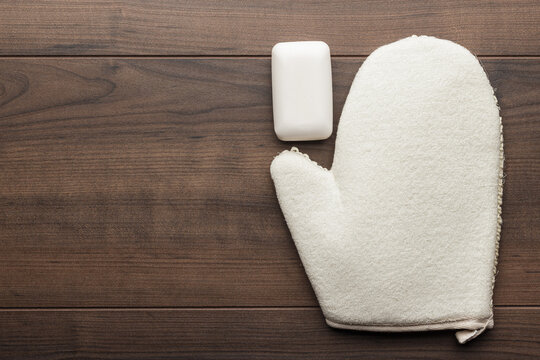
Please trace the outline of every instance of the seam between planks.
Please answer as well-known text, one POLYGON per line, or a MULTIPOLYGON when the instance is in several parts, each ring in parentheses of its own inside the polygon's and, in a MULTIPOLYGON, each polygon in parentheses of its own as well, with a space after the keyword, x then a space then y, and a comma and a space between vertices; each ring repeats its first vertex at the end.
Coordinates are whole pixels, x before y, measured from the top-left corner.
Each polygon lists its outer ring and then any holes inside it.
MULTIPOLYGON (((177 55, 0 55, 0 59, 29 59, 36 58, 59 59, 69 59, 90 58, 94 59, 105 58, 136 59, 270 59, 271 55, 268 54, 264 55, 182 55, 177 55)), ((478 58, 483 59, 499 59, 504 60, 521 59, 540 60, 540 55, 474 55, 478 58)), ((368 54, 361 54, 357 55, 331 55, 332 58, 348 59, 367 58, 368 54)))
MULTIPOLYGON (((276 306, 272 307, 264 306, 248 306, 238 307, 230 306, 228 307, 6 307, 0 308, 0 312, 30 312, 63 311, 67 312, 72 311, 120 311, 118 312, 127 311, 307 311, 320 310, 319 306, 276 306)), ((499 309, 512 309, 535 310, 540 310, 540 305, 497 305, 493 307, 499 309)))

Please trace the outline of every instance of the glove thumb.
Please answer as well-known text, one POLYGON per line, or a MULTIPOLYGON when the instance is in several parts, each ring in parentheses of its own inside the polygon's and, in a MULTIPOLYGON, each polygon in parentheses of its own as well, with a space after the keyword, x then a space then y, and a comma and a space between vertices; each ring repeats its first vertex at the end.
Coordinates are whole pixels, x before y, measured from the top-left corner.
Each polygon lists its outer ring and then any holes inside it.
POLYGON ((336 246, 335 237, 341 233, 340 219, 342 211, 340 192, 332 172, 311 161, 308 156, 299 152, 296 148, 281 152, 271 163, 271 175, 274 182, 278 199, 287 223, 294 226, 289 226, 290 231, 308 274, 312 276, 310 266, 311 262, 322 253, 328 254, 333 246, 336 246))

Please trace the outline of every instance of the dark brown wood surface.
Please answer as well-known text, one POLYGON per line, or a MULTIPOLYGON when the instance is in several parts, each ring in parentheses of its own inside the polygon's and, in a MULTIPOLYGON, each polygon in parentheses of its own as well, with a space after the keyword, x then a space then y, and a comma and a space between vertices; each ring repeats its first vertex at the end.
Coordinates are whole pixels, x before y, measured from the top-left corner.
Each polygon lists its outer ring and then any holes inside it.
POLYGON ((0 2, 0 53, 8 55, 94 55, 98 54, 119 55, 268 55, 272 46, 278 41, 303 40, 322 40, 328 43, 334 55, 366 55, 381 45, 415 34, 436 36, 459 42, 478 55, 540 55, 540 8, 536 0, 410 0, 406 1, 380 0, 346 1, 296 0, 251 1, 231 0, 162 0, 158 1, 136 0, 51 0, 45 1, 20 0, 0 2))
POLYGON ((286 359, 402 359, 406 358, 439 359, 475 359, 503 360, 521 358, 538 359, 538 334, 540 330, 540 312, 536 309, 524 308, 516 309, 498 308, 495 312, 496 324, 494 329, 465 345, 459 345, 450 331, 421 333, 382 334, 332 329, 326 325, 319 309, 306 308, 253 309, 138 309, 116 310, 46 310, 0 311, 0 337, 3 341, 1 350, 11 355, 11 359, 30 357, 34 359, 147 359, 286 359))
POLYGON ((253 2, 227 1, 174 2, 112 1, 87 2, 54 0, 45 2, 2 2, 0 10, 0 359, 78 359, 269 358, 473 358, 502 359, 540 356, 540 75, 539 6, 530 1, 449 2, 253 2), (482 56, 481 60, 497 93, 503 118, 506 156, 502 238, 495 296, 495 327, 465 347, 458 345, 450 332, 391 335, 331 330, 323 320, 280 211, 269 174, 269 162, 280 151, 295 144, 323 166, 331 166, 335 137, 323 142, 282 143, 273 135, 269 52, 272 44, 280 40, 325 39, 338 56, 333 59, 335 126, 354 75, 366 55, 376 47, 411 33, 428 33, 456 40, 482 56))
MULTIPOLYGON (((269 174, 269 163, 278 152, 292 145, 281 142, 274 136, 271 110, 270 63, 268 59, 32 59, 0 60, 0 77, 5 90, 1 109, 0 208, 4 214, 0 239, 4 246, 0 255, 4 271, 0 272, 0 303, 4 306, 316 306, 316 302, 279 209, 269 174)), ((540 298, 540 250, 536 236, 540 230, 540 133, 536 124, 540 102, 534 89, 540 82, 540 63, 536 60, 491 59, 482 61, 499 96, 504 125, 507 174, 505 188, 503 237, 495 303, 502 305, 532 305, 540 298)), ((362 60, 358 59, 335 59, 334 63, 335 105, 337 119, 350 84, 362 60)), ((335 137, 325 142, 295 144, 325 166, 330 167, 335 137)))

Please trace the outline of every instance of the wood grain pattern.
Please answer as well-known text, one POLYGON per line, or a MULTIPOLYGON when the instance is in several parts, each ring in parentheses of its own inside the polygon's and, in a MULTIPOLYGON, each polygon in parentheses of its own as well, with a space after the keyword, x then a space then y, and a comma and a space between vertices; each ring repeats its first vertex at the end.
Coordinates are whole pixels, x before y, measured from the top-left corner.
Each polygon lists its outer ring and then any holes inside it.
POLYGON ((535 1, 478 0, 394 1, 390 0, 338 1, 320 1, 316 0, 286 1, 199 0, 195 1, 162 0, 149 2, 142 0, 104 0, 96 1, 74 0, 55 0, 43 1, 23 0, 19 1, 4 1, 0 3, 0 55, 263 55, 267 55, 274 43, 281 41, 302 40, 323 40, 329 44, 334 54, 347 55, 366 55, 379 46, 413 34, 428 34, 456 41, 480 55, 540 55, 540 8, 535 1))
POLYGON ((463 359, 540 359, 540 7, 534 0, 333 1, 143 0, 0 1, 0 359, 394 359, 398 358, 463 359), (365 56, 377 47, 412 34, 427 34, 454 40, 481 57, 499 99, 503 116, 506 156, 502 238, 495 296, 495 327, 464 347, 457 344, 451 332, 380 334, 334 330, 325 325, 277 203, 268 168, 272 157, 294 144, 324 166, 331 166, 335 137, 323 142, 293 144, 280 142, 273 136, 269 52, 277 41, 325 40, 333 52, 335 126, 355 72, 365 56))
MULTIPOLYGON (((0 61, 0 264, 0 307, 263 306, 316 306, 316 302, 279 209, 269 174, 269 162, 279 151, 292 145, 279 142, 272 133, 270 59, 76 59, 17 59, 0 61)), ((540 63, 534 59, 491 59, 482 61, 499 97, 505 129, 506 173, 500 265, 495 297, 496 305, 540 305, 540 121, 540 63)), ((334 59, 335 120, 339 115, 348 89, 362 58, 334 59)), ((324 166, 331 166, 335 137, 325 142, 295 144, 324 166)))
POLYGON ((30 358, 35 359, 167 359, 373 359, 419 358, 438 359, 513 359, 520 358, 537 359, 540 355, 540 309, 497 309, 496 314, 496 327, 466 345, 459 345, 450 331, 425 333, 383 334, 337 330, 326 327, 319 309, 244 309, 214 310, 210 309, 94 311, 22 311, 0 312, 0 357, 8 359, 30 358))

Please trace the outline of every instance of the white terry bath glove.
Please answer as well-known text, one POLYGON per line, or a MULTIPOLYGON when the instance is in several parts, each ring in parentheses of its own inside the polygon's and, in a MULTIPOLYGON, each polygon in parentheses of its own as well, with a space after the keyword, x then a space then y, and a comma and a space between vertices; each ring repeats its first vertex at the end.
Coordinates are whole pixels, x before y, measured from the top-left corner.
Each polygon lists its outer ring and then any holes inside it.
POLYGON ((413 36, 379 48, 368 57, 356 75, 340 119, 332 170, 324 169, 294 148, 278 155, 271 164, 271 172, 280 205, 306 271, 328 323, 331 327, 372 331, 411 331, 456 329, 459 342, 466 342, 493 326, 492 298, 501 222, 503 148, 501 120, 494 92, 479 62, 468 50, 450 41, 424 36, 413 36))

